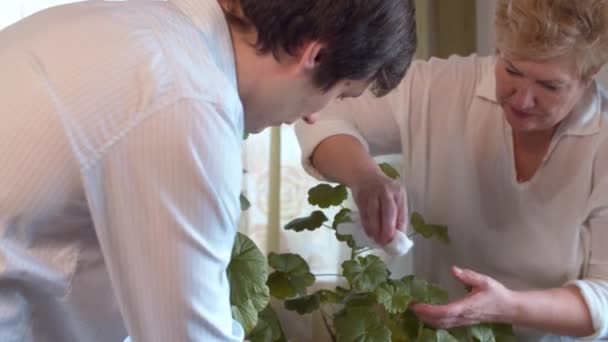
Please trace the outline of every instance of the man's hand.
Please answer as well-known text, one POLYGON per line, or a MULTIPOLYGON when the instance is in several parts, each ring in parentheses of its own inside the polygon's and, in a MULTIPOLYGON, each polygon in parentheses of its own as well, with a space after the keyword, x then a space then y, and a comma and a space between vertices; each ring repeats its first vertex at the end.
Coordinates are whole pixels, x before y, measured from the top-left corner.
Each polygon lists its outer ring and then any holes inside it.
POLYGON ((405 190, 400 183, 391 179, 380 172, 357 182, 351 188, 355 202, 359 209, 361 218, 361 222, 367 235, 381 245, 389 243, 393 238, 396 230, 405 228, 408 221, 407 198, 405 190))
POLYGON ((513 317, 514 311, 511 298, 513 293, 497 281, 487 276, 469 270, 453 267, 452 272, 455 278, 465 285, 470 286, 472 289, 468 296, 460 300, 444 305, 411 304, 410 309, 424 322, 434 327, 444 329, 486 322, 509 323, 507 317, 513 317))

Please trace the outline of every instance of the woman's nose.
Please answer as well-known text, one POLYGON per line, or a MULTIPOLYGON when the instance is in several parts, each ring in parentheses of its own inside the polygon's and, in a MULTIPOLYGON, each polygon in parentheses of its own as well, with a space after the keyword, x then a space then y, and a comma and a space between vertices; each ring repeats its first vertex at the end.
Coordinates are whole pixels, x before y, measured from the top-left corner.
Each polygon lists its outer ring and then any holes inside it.
POLYGON ((535 104, 535 96, 530 85, 519 87, 515 90, 514 98, 514 102, 513 104, 517 109, 522 110, 533 108, 535 104))

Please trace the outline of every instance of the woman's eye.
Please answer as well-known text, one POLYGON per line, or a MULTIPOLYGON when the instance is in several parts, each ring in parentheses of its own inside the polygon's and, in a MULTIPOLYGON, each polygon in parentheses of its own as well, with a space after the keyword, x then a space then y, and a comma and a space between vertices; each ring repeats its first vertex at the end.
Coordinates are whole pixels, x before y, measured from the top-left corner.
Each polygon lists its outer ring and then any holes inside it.
POLYGON ((512 69, 508 68, 506 68, 507 73, 514 76, 520 76, 520 73, 512 69))

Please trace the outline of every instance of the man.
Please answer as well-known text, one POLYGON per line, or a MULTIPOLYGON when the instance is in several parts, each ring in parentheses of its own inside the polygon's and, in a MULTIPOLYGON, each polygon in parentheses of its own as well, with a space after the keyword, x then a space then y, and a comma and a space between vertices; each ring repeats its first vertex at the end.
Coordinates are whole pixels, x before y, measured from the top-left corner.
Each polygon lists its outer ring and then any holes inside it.
POLYGON ((377 95, 384 95, 398 84, 410 62, 415 47, 414 10, 410 0, 219 1, 215 0, 173 0, 169 1, 84 2, 52 8, 32 16, 0 32, 0 104, 0 324, 0 341, 121 341, 129 334, 133 341, 242 341, 243 329, 232 321, 226 272, 239 219, 242 134, 301 119, 314 120, 313 114, 334 98, 358 96, 371 84, 377 95))

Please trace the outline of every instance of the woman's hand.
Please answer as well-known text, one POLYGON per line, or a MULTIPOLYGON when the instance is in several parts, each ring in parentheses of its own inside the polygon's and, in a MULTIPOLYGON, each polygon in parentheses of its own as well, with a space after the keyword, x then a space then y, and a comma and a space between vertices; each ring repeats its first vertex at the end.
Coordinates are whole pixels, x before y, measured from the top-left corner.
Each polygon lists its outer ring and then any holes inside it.
POLYGON ((437 328, 447 329, 462 326, 486 322, 511 323, 509 318, 514 316, 515 312, 513 297, 513 292, 505 287, 497 281, 487 276, 469 270, 453 267, 452 272, 455 278, 463 284, 472 288, 471 292, 463 299, 444 305, 412 304, 409 308, 425 323, 437 328))
POLYGON ((361 222, 367 235, 372 238, 381 245, 385 245, 392 240, 396 230, 405 230, 408 221, 407 198, 405 190, 400 183, 389 178, 379 171, 377 174, 370 175, 356 182, 350 186, 356 204, 359 210, 361 218, 361 222))

